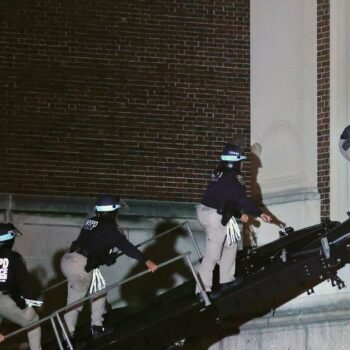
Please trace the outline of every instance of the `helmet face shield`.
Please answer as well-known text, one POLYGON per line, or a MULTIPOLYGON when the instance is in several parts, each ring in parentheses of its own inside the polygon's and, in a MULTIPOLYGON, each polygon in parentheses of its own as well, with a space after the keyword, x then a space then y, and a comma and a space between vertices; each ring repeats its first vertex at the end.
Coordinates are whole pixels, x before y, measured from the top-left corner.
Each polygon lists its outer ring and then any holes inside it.
POLYGON ((7 247, 12 248, 14 242, 15 236, 16 238, 15 228, 12 224, 8 224, 0 223, 0 247, 7 247))
POLYGON ((96 212, 111 212, 116 210, 122 206, 119 204, 114 204, 112 205, 96 205, 95 208, 96 212))
POLYGON ((14 231, 8 231, 8 232, 4 234, 0 234, 0 242, 2 242, 10 240, 15 238, 15 234, 14 231))
POLYGON ((237 152, 233 153, 232 151, 231 154, 225 155, 221 155, 221 160, 227 162, 234 162, 241 161, 246 159, 246 157, 242 155, 237 152))

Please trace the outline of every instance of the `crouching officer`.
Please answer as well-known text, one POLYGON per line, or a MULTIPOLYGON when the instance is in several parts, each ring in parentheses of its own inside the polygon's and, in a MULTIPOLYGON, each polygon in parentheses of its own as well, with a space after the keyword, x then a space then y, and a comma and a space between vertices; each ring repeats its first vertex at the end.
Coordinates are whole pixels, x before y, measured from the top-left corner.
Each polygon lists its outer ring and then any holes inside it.
MULTIPOLYGON (((38 320, 38 316, 31 306, 34 302, 31 288, 29 276, 23 257, 18 253, 12 250, 15 238, 15 227, 11 224, 0 223, 0 316, 17 324, 23 327, 38 320)), ((31 350, 41 350, 41 329, 38 327, 28 332, 29 345, 31 350)))
MULTIPOLYGON (((90 291, 94 292, 99 289, 103 289, 105 285, 102 276, 97 268, 101 265, 112 265, 116 260, 116 254, 111 252, 113 248, 117 248, 130 257, 144 263, 152 273, 157 269, 157 265, 152 261, 147 259, 144 254, 131 243, 127 239, 121 232, 116 223, 117 210, 121 207, 119 198, 107 195, 99 198, 96 203, 95 208, 96 216, 89 218, 84 224, 78 237, 72 244, 68 252, 62 257, 61 264, 61 269, 68 281, 68 290, 67 305, 85 296, 91 284, 90 291), (94 289, 96 283, 103 288, 94 289)), ((105 308, 105 303, 106 297, 102 296, 92 301, 91 308, 91 330, 93 339, 112 332, 103 326, 103 315, 105 308)), ((73 338, 79 312, 83 309, 81 306, 66 313, 64 317, 69 331, 73 338)))
MULTIPOLYGON (((226 144, 221 155, 221 160, 219 165, 213 173, 210 181, 204 193, 201 203, 197 208, 197 217, 207 236, 206 245, 206 251, 198 271, 205 289, 212 298, 218 297, 222 291, 231 287, 235 284, 235 265, 238 242, 240 235, 239 229, 234 217, 238 218, 243 222, 247 222, 248 218, 247 214, 255 217, 259 217, 266 222, 271 222, 271 217, 265 214, 253 204, 246 194, 245 187, 240 174, 242 169, 242 161, 246 159, 239 147, 232 144, 226 144), (220 265, 220 287, 218 292, 211 293, 212 289, 213 271, 216 264, 220 265)), ((200 292, 197 287, 196 293, 200 292)))

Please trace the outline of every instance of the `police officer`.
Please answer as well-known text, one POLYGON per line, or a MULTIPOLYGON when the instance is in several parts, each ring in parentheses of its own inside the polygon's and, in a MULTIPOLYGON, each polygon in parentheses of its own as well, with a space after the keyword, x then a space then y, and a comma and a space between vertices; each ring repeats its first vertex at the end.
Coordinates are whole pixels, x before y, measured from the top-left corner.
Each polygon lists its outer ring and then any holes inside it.
MULTIPOLYGON (((242 161, 246 159, 238 146, 228 143, 224 148, 221 155, 221 161, 218 167, 213 173, 210 181, 205 191, 201 202, 197 207, 197 217, 207 236, 206 247, 206 251, 198 271, 204 286, 210 297, 217 297, 226 289, 232 287, 235 283, 235 263, 237 251, 237 242, 240 238, 238 226, 233 217, 239 218, 243 222, 248 222, 248 215, 255 217, 259 217, 266 222, 271 222, 271 217, 255 206, 247 196, 241 174, 242 166, 242 161), (220 264, 220 284, 219 291, 212 292, 212 287, 213 271, 216 264, 220 264)), ((196 293, 200 292, 197 287, 196 293)))
MULTIPOLYGON (((110 251, 116 247, 130 257, 144 263, 152 273, 157 269, 157 265, 152 261, 146 258, 144 254, 131 243, 126 238, 116 224, 116 218, 118 210, 121 207, 120 198, 108 195, 98 198, 95 207, 96 216, 90 218, 85 222, 77 239, 73 242, 69 251, 62 257, 61 264, 61 269, 68 281, 68 292, 67 303, 69 304, 85 296, 93 279, 94 274, 100 265, 112 265, 116 260, 116 255, 110 251)), ((98 338, 111 332, 111 330, 103 326, 103 314, 105 310, 105 301, 106 297, 103 296, 92 301, 91 330, 93 338, 98 338)), ((64 317, 69 331, 73 338, 78 316, 82 307, 67 312, 64 317)))
MULTIPOLYGON (((23 327, 40 319, 33 308, 28 306, 33 298, 29 276, 24 260, 20 254, 12 250, 15 238, 15 227, 11 224, 0 223, 0 316, 13 322, 23 327)), ((41 350, 41 329, 38 327, 28 332, 29 345, 31 350, 41 350)))

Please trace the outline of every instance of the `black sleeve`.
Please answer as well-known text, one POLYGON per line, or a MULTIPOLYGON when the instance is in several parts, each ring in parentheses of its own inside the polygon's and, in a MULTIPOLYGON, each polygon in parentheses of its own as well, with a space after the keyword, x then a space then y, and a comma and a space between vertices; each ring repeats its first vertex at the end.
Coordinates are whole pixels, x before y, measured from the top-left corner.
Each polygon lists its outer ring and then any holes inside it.
POLYGON ((237 194, 237 202, 239 207, 242 208, 244 214, 245 213, 255 217, 259 217, 262 213, 262 211, 257 207, 255 205, 247 196, 246 193, 244 186, 238 183, 235 186, 235 190, 237 194))
POLYGON ((146 256, 136 247, 122 234, 118 231, 118 232, 115 237, 115 246, 128 256, 137 260, 141 262, 145 262, 148 260, 146 256))
POLYGON ((32 289, 30 283, 30 278, 23 258, 20 254, 16 253, 15 257, 15 268, 16 284, 18 288, 18 291, 20 295, 27 299, 33 299, 33 294, 32 289))

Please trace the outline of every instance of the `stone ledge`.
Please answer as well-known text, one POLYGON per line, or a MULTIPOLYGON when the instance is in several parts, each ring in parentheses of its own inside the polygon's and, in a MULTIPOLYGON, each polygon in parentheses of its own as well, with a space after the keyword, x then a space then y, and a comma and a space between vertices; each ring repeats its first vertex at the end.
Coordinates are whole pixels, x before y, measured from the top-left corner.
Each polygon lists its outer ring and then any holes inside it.
POLYGON ((257 329, 285 327, 292 326, 301 326, 319 323, 346 322, 350 322, 350 308, 343 305, 340 307, 334 307, 330 306, 321 308, 301 309, 296 309, 291 312, 272 315, 267 315, 261 318, 255 319, 242 326, 242 330, 248 331, 252 330, 256 331, 257 329))
MULTIPOLYGON (((11 211, 15 213, 30 213, 68 215, 86 215, 93 212, 93 206, 96 198, 90 197, 75 197, 53 196, 32 195, 14 194, 0 194, 0 211, 11 211)), ((121 216, 129 218, 142 216, 143 217, 184 218, 195 218, 195 203, 148 200, 143 200, 125 199, 129 209, 121 209, 121 216)))
MULTIPOLYGON (((5 211, 10 210, 14 212, 39 213, 64 214, 73 215, 86 215, 93 212, 93 206, 96 198, 92 197, 45 196, 41 195, 9 194, 0 194, 0 210, 5 211)), ((146 200, 124 199, 130 209, 121 209, 121 216, 129 217, 138 216, 148 217, 181 218, 196 218, 195 207, 198 204, 194 202, 180 202, 168 201, 146 200)), ((263 201, 266 206, 293 202, 321 200, 318 191, 298 189, 300 190, 265 194, 263 196, 263 201)))
POLYGON ((320 201, 320 195, 317 190, 303 189, 297 189, 293 191, 286 191, 273 193, 269 193, 263 194, 263 201, 266 206, 270 205, 279 204, 284 204, 293 202, 306 201, 320 201))

